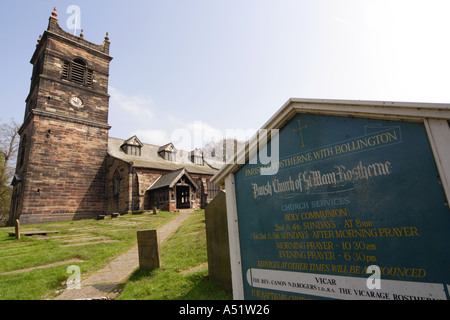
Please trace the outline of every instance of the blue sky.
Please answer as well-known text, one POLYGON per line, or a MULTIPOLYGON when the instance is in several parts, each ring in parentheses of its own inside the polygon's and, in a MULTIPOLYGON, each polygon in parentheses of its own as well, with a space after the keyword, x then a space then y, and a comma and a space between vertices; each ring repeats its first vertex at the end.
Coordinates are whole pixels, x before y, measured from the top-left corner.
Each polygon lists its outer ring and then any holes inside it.
POLYGON ((65 12, 70 5, 77 5, 81 11, 81 25, 86 40, 100 44, 108 31, 111 43, 111 57, 109 91, 111 95, 109 116, 110 136, 124 138, 137 134, 142 141, 161 145, 175 139, 177 131, 192 132, 201 129, 203 138, 187 144, 180 141, 178 147, 189 149, 211 140, 213 136, 227 136, 227 130, 250 132, 258 129, 290 98, 343 99, 450 103, 450 36, 450 2, 446 0, 388 0, 228 0, 76 1, 20 1, 4 0, 0 3, 1 43, 0 58, 3 63, 0 80, 1 122, 6 122, 13 118, 19 122, 23 121, 26 97, 29 89, 32 66, 29 62, 39 35, 46 30, 53 6, 57 7, 60 26, 70 33, 67 22, 72 14, 65 12))

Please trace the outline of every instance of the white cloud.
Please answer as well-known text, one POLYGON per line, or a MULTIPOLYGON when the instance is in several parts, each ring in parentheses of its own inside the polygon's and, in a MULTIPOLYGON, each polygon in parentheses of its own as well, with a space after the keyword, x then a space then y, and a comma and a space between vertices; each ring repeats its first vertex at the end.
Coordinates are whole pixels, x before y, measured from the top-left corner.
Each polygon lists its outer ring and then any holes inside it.
POLYGON ((209 142, 214 141, 219 141, 225 137, 225 133, 224 133, 210 125, 201 121, 195 121, 186 125, 186 129, 193 133, 194 137, 194 142, 197 148, 198 147, 202 146, 209 142))
POLYGON ((170 125, 179 127, 184 125, 184 121, 183 121, 180 119, 176 117, 171 114, 169 114, 168 117, 168 122, 170 125))
POLYGON ((194 121, 183 126, 179 126, 171 132, 171 140, 177 148, 180 148, 184 150, 193 150, 196 148, 204 148, 208 143, 221 141, 223 139, 234 138, 242 141, 246 141, 254 134, 255 130, 249 129, 246 130, 242 129, 226 129, 224 132, 207 123, 200 121, 194 121))
MULTIPOLYGON (((172 142, 177 149, 188 151, 205 147, 208 143, 221 141, 222 139, 235 138, 241 141, 246 141, 254 134, 255 130, 243 129, 232 129, 220 130, 213 126, 202 121, 192 121, 187 123, 176 117, 171 114, 166 114, 162 119, 156 114, 150 121, 144 120, 142 116, 126 117, 121 111, 118 119, 121 127, 125 126, 125 121, 128 128, 132 128, 131 133, 127 129, 126 137, 135 135, 143 142, 160 146, 172 142)), ((128 107, 131 112, 141 113, 142 114, 146 112, 144 108, 147 104, 138 103, 146 99, 137 99, 139 97, 127 96, 116 89, 111 89, 111 96, 116 95, 116 104, 123 110, 128 107)), ((123 136, 123 134, 117 136, 123 136)))
POLYGON ((139 94, 135 95, 128 95, 113 87, 109 87, 109 92, 111 96, 110 103, 112 107, 118 106, 124 111, 126 111, 129 115, 139 117, 145 117, 149 119, 153 117, 153 113, 151 107, 154 103, 153 99, 148 96, 139 94))
POLYGON ((201 121, 196 121, 185 124, 172 115, 168 115, 168 121, 154 120, 151 122, 156 123, 165 123, 166 125, 161 129, 148 129, 144 128, 136 129, 132 132, 132 135, 136 135, 141 141, 157 145, 163 145, 169 142, 173 143, 177 149, 189 151, 203 147, 211 141, 218 141, 227 137, 227 132, 222 132, 210 125, 201 121))
POLYGON ((145 130, 137 130, 133 131, 132 135, 136 135, 140 140, 146 143, 152 144, 160 146, 166 144, 171 141, 166 131, 162 130, 157 130, 147 129, 145 130))
POLYGON ((338 22, 349 25, 352 25, 352 23, 344 19, 337 17, 333 16, 332 19, 338 22))

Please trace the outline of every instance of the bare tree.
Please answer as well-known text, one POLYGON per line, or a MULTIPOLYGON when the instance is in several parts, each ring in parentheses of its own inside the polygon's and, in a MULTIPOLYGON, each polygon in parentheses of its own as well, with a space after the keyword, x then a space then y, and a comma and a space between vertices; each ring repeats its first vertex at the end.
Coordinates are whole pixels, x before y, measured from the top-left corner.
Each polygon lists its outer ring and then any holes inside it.
POLYGON ((8 219, 11 197, 12 187, 11 189, 10 182, 15 170, 15 166, 19 141, 19 132, 20 125, 13 120, 10 121, 12 122, 0 124, 0 223, 8 219))
POLYGON ((239 141, 235 139, 229 138, 227 139, 223 139, 217 142, 213 141, 209 143, 204 146, 203 151, 204 155, 217 160, 225 162, 231 160, 237 152, 241 147, 245 146, 245 142, 239 141))

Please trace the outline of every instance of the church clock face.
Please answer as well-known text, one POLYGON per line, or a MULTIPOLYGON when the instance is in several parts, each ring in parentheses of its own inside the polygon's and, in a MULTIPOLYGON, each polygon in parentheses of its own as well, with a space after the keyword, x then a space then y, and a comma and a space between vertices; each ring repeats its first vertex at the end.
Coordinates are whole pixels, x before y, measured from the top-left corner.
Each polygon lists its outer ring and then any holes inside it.
POLYGON ((74 96, 70 98, 70 104, 73 106, 77 107, 81 107, 83 103, 81 99, 79 98, 80 97, 74 96))

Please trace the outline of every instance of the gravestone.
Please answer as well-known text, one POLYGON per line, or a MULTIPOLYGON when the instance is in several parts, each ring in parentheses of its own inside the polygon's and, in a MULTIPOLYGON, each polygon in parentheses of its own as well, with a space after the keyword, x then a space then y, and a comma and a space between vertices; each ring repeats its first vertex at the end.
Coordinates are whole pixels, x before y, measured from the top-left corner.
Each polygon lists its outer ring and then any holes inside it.
POLYGON ((143 230, 141 231, 137 231, 138 253, 139 257, 139 264, 140 268, 144 268, 151 269, 159 268, 161 264, 161 259, 159 239, 157 230, 143 230))
POLYGON ((16 239, 20 240, 21 236, 20 229, 20 222, 17 218, 15 221, 15 235, 16 239))
POLYGON ((226 217, 226 199, 225 192, 220 191, 218 195, 206 206, 205 211, 206 236, 207 244, 208 267, 209 279, 219 283, 227 291, 231 291, 231 275, 229 249, 228 232, 226 217))
POLYGON ((371 299, 399 300, 450 299, 450 212, 448 207, 450 155, 449 151, 450 131, 447 121, 450 116, 448 105, 396 105, 387 110, 380 104, 354 102, 290 101, 270 121, 267 129, 279 129, 278 136, 267 143, 266 150, 278 150, 278 158, 270 163, 262 163, 258 157, 258 151, 253 155, 247 155, 245 164, 230 164, 214 175, 213 182, 225 182, 227 190, 228 226, 236 238, 230 239, 234 297, 240 299, 371 299))

